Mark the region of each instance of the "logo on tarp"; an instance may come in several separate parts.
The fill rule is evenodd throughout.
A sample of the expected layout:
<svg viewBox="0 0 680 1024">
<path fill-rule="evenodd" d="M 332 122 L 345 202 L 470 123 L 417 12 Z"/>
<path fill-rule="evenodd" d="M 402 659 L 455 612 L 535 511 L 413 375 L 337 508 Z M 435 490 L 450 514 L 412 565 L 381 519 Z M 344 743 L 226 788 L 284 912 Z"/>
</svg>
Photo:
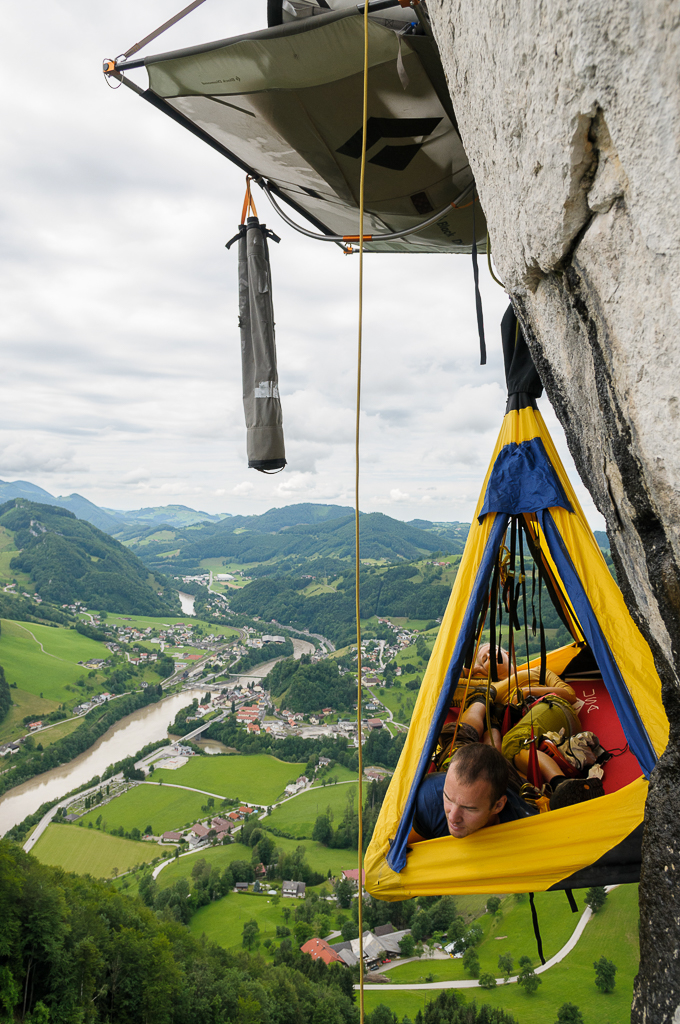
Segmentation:
<svg viewBox="0 0 680 1024">
<path fill-rule="evenodd" d="M 254 389 L 253 393 L 255 398 L 274 398 L 279 399 L 279 391 L 277 382 L 267 381 L 262 381 Z"/>
<path fill-rule="evenodd" d="M 404 171 L 422 147 L 425 137 L 432 134 L 443 119 L 442 117 L 420 118 L 404 118 L 370 117 L 367 122 L 366 145 L 368 151 L 383 139 L 421 138 L 421 141 L 402 145 L 386 145 L 368 160 L 372 164 L 394 170 Z M 344 145 L 337 149 L 338 153 L 356 159 L 361 157 L 363 133 L 361 127 Z"/>
</svg>

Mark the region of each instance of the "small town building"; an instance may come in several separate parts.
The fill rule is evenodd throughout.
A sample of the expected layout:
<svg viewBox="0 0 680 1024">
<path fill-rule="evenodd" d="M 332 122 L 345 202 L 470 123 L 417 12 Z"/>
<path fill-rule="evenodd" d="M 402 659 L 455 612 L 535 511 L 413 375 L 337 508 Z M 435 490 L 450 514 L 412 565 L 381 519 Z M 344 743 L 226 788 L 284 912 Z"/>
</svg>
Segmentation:
<svg viewBox="0 0 680 1024">
<path fill-rule="evenodd" d="M 383 723 L 381 719 L 373 718 L 368 720 L 367 724 L 368 724 L 369 728 L 374 729 L 380 729 L 383 727 Z"/>
<path fill-rule="evenodd" d="M 282 884 L 282 896 L 292 898 L 305 898 L 306 892 L 306 883 L 298 881 L 284 880 Z"/>
<path fill-rule="evenodd" d="M 347 880 L 351 882 L 354 886 L 358 886 L 358 868 L 354 868 L 352 869 L 347 869 L 342 871 L 342 877 Z M 365 883 L 365 870 L 362 870 L 362 883 Z"/>
<path fill-rule="evenodd" d="M 177 843 L 182 841 L 183 837 L 181 833 L 174 831 L 167 831 L 162 834 L 161 839 L 164 842 Z"/>
<path fill-rule="evenodd" d="M 342 958 L 324 939 L 318 938 L 312 938 L 300 947 L 301 951 L 309 955 L 314 959 L 320 959 L 328 965 L 334 962 L 345 963 Z"/>
</svg>

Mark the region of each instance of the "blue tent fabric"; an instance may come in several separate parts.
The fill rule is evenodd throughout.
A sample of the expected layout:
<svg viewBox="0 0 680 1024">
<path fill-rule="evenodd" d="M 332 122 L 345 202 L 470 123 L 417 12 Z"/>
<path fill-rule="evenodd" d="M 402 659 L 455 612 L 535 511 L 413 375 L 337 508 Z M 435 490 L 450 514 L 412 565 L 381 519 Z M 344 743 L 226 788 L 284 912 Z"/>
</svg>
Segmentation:
<svg viewBox="0 0 680 1024">
<path fill-rule="evenodd" d="M 406 804 L 397 831 L 386 859 L 392 871 L 401 872 L 406 865 L 406 849 L 414 815 L 417 792 L 430 764 L 431 756 L 450 705 L 452 693 L 457 686 L 467 650 L 474 635 L 475 627 L 489 583 L 496 557 L 507 528 L 508 516 L 498 515 L 494 522 L 477 573 L 473 590 L 469 597 L 464 618 L 438 699 L 436 711 L 429 729 L 427 740 L 422 750 Z"/>
<path fill-rule="evenodd" d="M 500 512 L 512 515 L 535 512 L 552 507 L 560 507 L 570 512 L 574 511 L 551 464 L 542 441 L 539 436 L 520 443 L 511 443 L 502 448 L 495 461 L 488 483 L 482 508 L 478 517 L 480 524 L 486 514 Z"/>
<path fill-rule="evenodd" d="M 548 511 L 543 511 L 539 518 L 551 555 L 559 573 L 566 592 L 577 616 L 584 635 L 594 656 L 630 747 L 647 778 L 657 762 L 656 754 L 631 695 L 626 685 L 607 641 L 601 629 L 580 579 L 554 520 Z"/>
</svg>

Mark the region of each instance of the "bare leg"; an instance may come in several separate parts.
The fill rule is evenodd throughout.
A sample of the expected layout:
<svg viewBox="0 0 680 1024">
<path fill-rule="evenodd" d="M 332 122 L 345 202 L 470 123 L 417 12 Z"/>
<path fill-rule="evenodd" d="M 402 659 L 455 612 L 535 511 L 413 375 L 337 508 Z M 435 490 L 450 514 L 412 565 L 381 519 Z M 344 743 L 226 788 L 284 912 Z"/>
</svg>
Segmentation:
<svg viewBox="0 0 680 1024">
<path fill-rule="evenodd" d="M 498 729 L 492 728 L 491 737 L 487 731 L 486 712 L 485 704 L 479 702 L 475 702 L 467 709 L 462 714 L 460 720 L 461 722 L 471 726 L 475 729 L 479 737 L 480 741 L 488 745 L 494 746 L 497 750 L 501 751 L 501 736 Z"/>
<path fill-rule="evenodd" d="M 557 776 L 563 776 L 564 773 L 550 756 L 542 751 L 537 751 L 538 763 L 544 783 L 548 783 Z M 526 778 L 529 761 L 529 755 L 528 751 L 524 750 L 515 756 L 514 761 L 515 766 L 522 775 Z"/>
</svg>

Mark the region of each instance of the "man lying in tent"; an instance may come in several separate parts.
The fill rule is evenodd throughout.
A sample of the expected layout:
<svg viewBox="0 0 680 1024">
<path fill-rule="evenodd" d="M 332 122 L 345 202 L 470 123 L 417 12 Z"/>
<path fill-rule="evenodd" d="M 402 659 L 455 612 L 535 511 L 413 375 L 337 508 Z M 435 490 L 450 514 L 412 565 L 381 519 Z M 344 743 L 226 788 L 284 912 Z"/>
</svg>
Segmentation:
<svg viewBox="0 0 680 1024">
<path fill-rule="evenodd" d="M 602 769 L 595 763 L 601 750 L 597 738 L 591 733 L 580 733 L 581 726 L 574 705 L 578 703 L 573 689 L 548 669 L 545 686 L 536 685 L 541 673 L 537 670 L 519 672 L 508 678 L 509 661 L 506 652 L 502 651 L 497 673 L 506 679 L 489 688 L 490 703 L 487 711 L 487 685 L 468 688 L 466 707 L 451 735 L 443 734 L 435 761 L 435 771 L 425 777 L 418 794 L 410 843 L 448 835 L 462 838 L 482 828 L 536 814 L 538 809 L 519 795 L 529 766 L 528 744 L 533 729 L 535 738 L 552 737 L 551 750 L 558 754 L 555 742 L 564 737 L 569 751 L 568 763 L 580 769 L 591 766 L 588 781 L 567 778 L 564 771 L 547 751 L 536 750 L 539 770 L 543 781 L 552 790 L 551 808 L 564 804 L 556 791 L 564 787 L 563 796 L 568 804 L 601 795 Z M 525 716 L 501 738 L 501 726 L 506 703 L 518 700 L 520 692 L 523 700 L 535 700 Z M 484 644 L 470 673 L 473 678 L 488 678 L 489 646 Z"/>
</svg>

